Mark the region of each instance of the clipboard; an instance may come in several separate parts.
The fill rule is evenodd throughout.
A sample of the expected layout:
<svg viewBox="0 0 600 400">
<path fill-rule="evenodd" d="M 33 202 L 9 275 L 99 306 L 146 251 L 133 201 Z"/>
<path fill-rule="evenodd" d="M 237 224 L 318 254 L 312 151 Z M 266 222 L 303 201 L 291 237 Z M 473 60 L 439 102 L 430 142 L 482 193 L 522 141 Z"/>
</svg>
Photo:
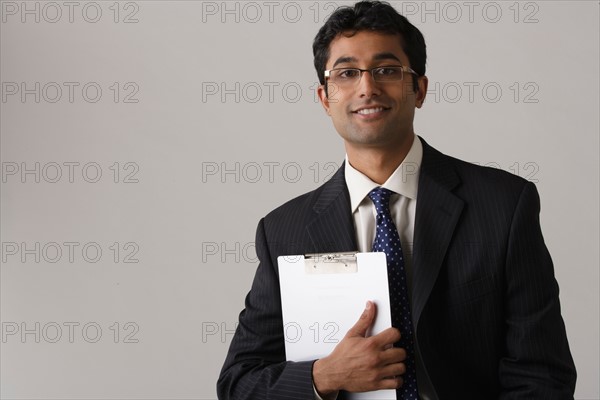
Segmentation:
<svg viewBox="0 0 600 400">
<path fill-rule="evenodd" d="M 278 263 L 286 357 L 287 361 L 307 361 L 321 358 L 330 354 L 346 333 L 358 320 L 364 309 L 368 299 L 377 305 L 377 314 L 369 336 L 379 333 L 391 326 L 391 319 L 387 267 L 385 252 L 364 253 L 350 252 L 352 253 L 336 253 L 314 254 L 278 257 Z M 349 393 L 349 399 L 378 400 L 396 399 L 396 390 L 382 390 L 362 393 Z"/>
</svg>

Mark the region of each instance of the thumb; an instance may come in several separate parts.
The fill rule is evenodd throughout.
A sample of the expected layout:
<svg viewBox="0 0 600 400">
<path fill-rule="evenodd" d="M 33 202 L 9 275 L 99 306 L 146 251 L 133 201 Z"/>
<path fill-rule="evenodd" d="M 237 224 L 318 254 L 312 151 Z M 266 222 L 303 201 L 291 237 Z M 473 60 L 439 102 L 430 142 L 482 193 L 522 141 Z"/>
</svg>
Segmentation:
<svg viewBox="0 0 600 400">
<path fill-rule="evenodd" d="M 366 306 L 362 314 L 359 319 L 352 328 L 351 327 L 346 336 L 356 336 L 365 337 L 369 328 L 372 326 L 374 320 L 375 314 L 375 305 L 372 301 L 367 301 Z"/>
</svg>

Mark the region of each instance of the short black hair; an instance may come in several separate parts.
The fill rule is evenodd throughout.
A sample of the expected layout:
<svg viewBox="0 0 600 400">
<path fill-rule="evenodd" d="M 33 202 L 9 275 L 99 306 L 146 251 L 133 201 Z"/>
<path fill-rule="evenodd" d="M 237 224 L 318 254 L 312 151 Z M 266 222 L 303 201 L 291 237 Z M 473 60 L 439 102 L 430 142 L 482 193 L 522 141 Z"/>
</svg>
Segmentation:
<svg viewBox="0 0 600 400">
<path fill-rule="evenodd" d="M 389 3 L 382 1 L 360 1 L 352 7 L 348 6 L 339 7 L 327 20 L 317 34 L 313 42 L 314 63 L 320 84 L 325 84 L 324 73 L 327 61 L 330 55 L 329 48 L 332 41 L 339 35 L 343 33 L 351 36 L 360 31 L 369 31 L 400 35 L 402 48 L 408 57 L 412 69 L 420 76 L 425 75 L 426 67 L 426 45 L 422 33 L 403 16 L 396 11 Z M 417 79 L 413 79 L 413 90 L 417 92 L 418 86 Z"/>
</svg>

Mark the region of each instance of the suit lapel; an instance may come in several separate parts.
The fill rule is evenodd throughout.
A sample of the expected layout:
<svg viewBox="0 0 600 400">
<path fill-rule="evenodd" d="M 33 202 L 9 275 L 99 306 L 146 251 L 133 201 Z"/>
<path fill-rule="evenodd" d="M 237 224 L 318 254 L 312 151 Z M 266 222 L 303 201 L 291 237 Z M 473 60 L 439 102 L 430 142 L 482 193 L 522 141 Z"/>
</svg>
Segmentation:
<svg viewBox="0 0 600 400">
<path fill-rule="evenodd" d="M 413 323 L 418 329 L 418 323 L 424 307 L 430 295 L 445 257 L 446 252 L 463 207 L 463 201 L 451 192 L 460 182 L 449 157 L 438 152 L 421 139 L 423 146 L 423 158 L 420 172 L 415 221 L 413 253 Z"/>
<path fill-rule="evenodd" d="M 344 176 L 344 163 L 342 165 L 330 180 L 325 184 L 316 201 L 313 210 L 316 216 L 307 226 L 308 234 L 317 253 L 348 251 L 357 251 L 355 230 L 350 209 L 350 199 Z"/>
</svg>

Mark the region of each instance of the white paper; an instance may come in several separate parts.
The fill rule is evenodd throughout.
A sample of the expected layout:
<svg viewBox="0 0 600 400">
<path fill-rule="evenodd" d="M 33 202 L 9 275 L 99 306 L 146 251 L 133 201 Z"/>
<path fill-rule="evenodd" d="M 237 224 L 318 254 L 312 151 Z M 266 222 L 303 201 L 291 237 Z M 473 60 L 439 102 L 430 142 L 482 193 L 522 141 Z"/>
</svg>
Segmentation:
<svg viewBox="0 0 600 400">
<path fill-rule="evenodd" d="M 377 315 L 370 334 L 374 335 L 390 327 L 391 320 L 386 258 L 384 253 L 357 253 L 357 273 L 306 274 L 304 256 L 278 256 L 286 357 L 288 361 L 304 361 L 318 359 L 330 354 L 346 333 L 358 320 L 364 310 L 367 300 L 373 301 L 377 307 Z M 396 399 L 395 389 L 350 394 L 350 399 L 371 400 L 379 400 Z"/>
</svg>

